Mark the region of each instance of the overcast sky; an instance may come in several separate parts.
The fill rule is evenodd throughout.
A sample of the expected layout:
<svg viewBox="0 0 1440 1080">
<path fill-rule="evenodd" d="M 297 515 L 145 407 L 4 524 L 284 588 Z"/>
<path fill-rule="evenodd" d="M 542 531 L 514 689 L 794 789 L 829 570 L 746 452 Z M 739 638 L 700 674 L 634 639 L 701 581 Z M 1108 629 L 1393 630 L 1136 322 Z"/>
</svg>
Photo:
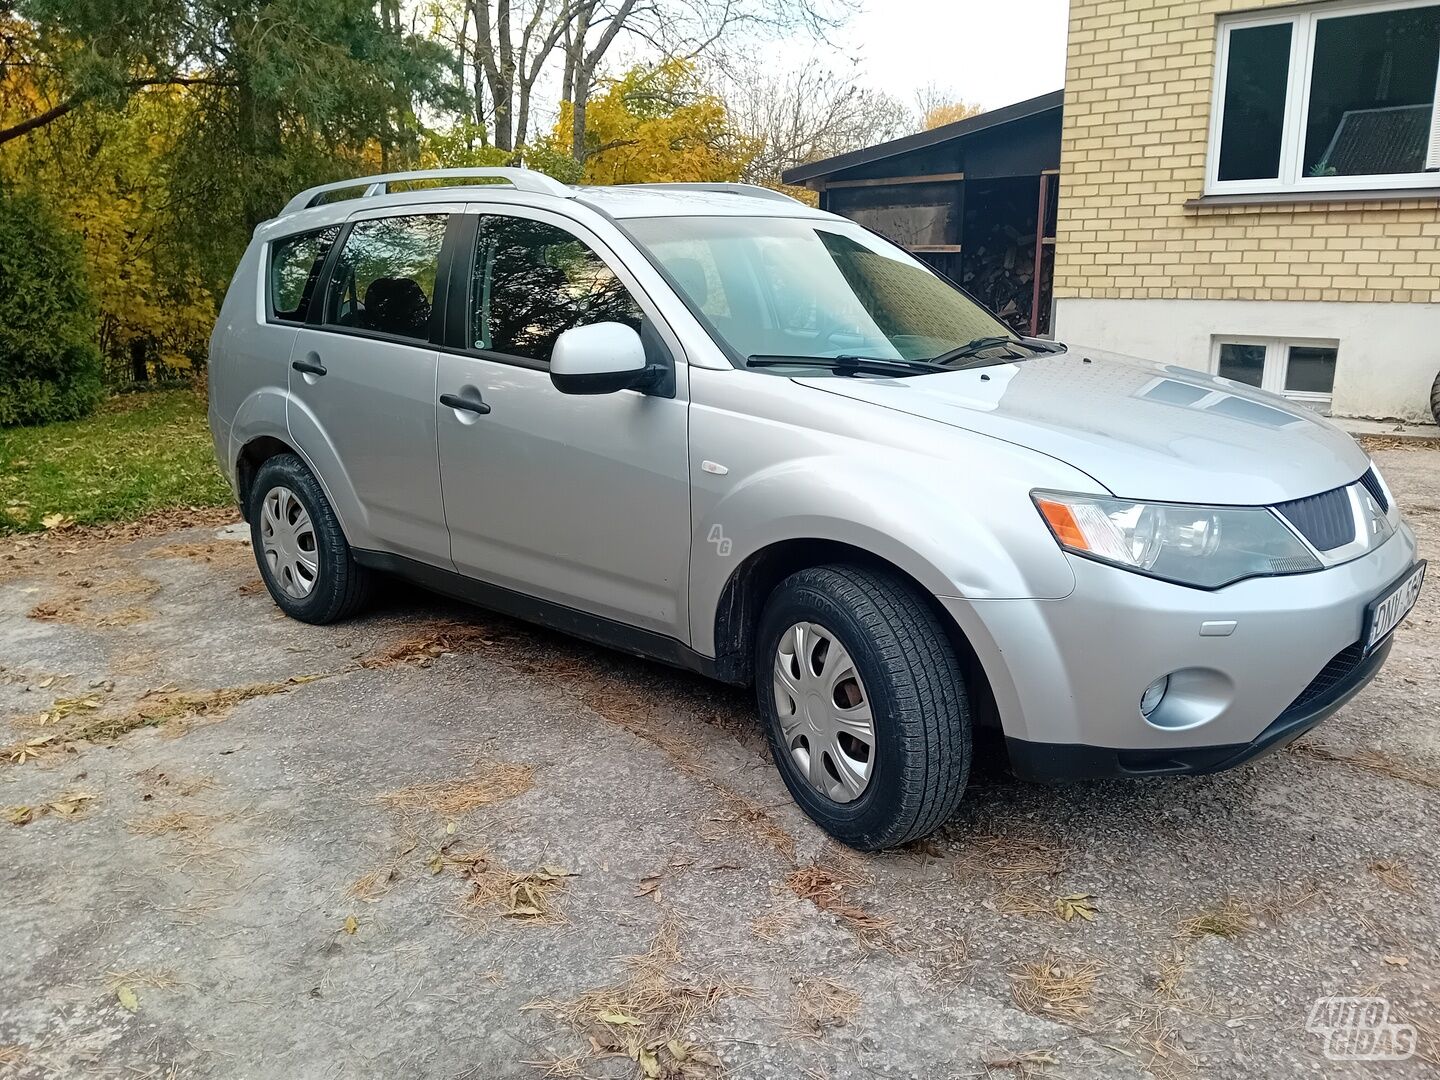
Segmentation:
<svg viewBox="0 0 1440 1080">
<path fill-rule="evenodd" d="M 1063 83 L 1068 0 L 865 0 L 865 9 L 838 36 L 838 43 L 857 61 L 865 81 L 912 104 L 915 90 L 932 82 L 965 101 L 993 108 L 1059 89 Z M 809 41 L 788 42 L 785 51 L 803 59 L 814 47 Z"/>
</svg>

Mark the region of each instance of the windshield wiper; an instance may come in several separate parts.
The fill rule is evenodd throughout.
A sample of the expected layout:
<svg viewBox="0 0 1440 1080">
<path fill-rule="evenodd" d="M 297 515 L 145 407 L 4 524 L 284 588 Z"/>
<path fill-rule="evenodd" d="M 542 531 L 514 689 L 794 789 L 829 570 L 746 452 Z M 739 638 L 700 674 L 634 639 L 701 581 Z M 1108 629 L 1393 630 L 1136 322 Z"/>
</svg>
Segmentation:
<svg viewBox="0 0 1440 1080">
<path fill-rule="evenodd" d="M 746 358 L 746 367 L 765 367 L 808 366 L 824 368 L 842 373 L 861 372 L 890 375 L 900 372 L 913 373 L 925 373 L 950 370 L 940 364 L 929 360 L 862 356 L 843 354 L 835 356 L 790 355 L 783 354 L 754 354 Z"/>
<path fill-rule="evenodd" d="M 988 336 L 974 339 L 967 343 L 931 358 L 930 363 L 956 370 L 955 361 L 975 357 L 980 353 L 999 346 L 1024 349 L 1032 355 L 1062 351 L 1060 346 L 1041 345 L 1010 336 Z"/>
</svg>

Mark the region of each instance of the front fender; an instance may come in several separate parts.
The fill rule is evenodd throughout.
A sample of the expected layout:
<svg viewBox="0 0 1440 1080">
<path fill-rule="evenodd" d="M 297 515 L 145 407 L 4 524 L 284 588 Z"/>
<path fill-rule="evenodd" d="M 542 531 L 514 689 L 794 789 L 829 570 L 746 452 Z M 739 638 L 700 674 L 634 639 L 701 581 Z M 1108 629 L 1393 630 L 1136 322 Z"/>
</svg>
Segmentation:
<svg viewBox="0 0 1440 1080">
<path fill-rule="evenodd" d="M 727 478 L 698 472 L 691 565 L 692 642 L 699 652 L 714 655 L 715 613 L 728 580 L 747 559 L 773 544 L 810 538 L 844 543 L 869 552 L 903 570 L 934 595 L 972 598 L 1062 598 L 1074 588 L 1074 574 L 1030 501 L 1028 491 L 1044 482 L 1014 474 L 1004 459 L 990 461 L 984 474 L 964 475 L 952 463 L 926 459 L 901 449 L 871 444 L 864 458 L 851 453 L 793 458 L 726 483 Z"/>
</svg>

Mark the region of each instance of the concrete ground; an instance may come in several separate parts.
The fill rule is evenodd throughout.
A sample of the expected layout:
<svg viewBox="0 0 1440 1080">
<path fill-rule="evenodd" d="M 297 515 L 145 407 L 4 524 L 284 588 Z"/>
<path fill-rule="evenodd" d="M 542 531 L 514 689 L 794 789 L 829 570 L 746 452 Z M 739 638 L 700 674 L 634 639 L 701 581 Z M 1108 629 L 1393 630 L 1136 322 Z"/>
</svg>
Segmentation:
<svg viewBox="0 0 1440 1080">
<path fill-rule="evenodd" d="M 810 1078 L 1426 1076 L 1440 1065 L 1440 583 L 1429 584 L 1378 681 L 1295 747 L 1222 776 L 1040 788 L 982 769 L 956 818 L 930 842 L 870 857 L 835 848 L 794 809 L 770 762 L 747 695 L 397 587 L 376 612 L 344 626 L 317 629 L 280 618 L 226 515 L 180 514 L 136 526 L 5 542 L 0 559 L 0 1077 L 671 1077 Z M 1319 995 L 1378 995 L 1419 1034 L 1419 1054 L 1403 1062 L 1332 1062 L 1306 1020 Z M 1376 453 L 1433 563 L 1440 555 L 1440 449 L 1397 446 Z"/>
</svg>

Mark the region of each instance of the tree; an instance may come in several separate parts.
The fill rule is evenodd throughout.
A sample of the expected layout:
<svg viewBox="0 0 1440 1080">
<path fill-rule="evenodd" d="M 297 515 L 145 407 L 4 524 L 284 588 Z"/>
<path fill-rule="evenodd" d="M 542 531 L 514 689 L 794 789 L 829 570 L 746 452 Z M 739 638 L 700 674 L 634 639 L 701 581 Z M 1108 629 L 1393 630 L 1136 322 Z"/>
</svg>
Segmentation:
<svg viewBox="0 0 1440 1080">
<path fill-rule="evenodd" d="M 93 314 L 79 241 L 65 229 L 39 198 L 0 190 L 0 280 L 6 284 L 0 291 L 0 425 L 30 424 L 82 417 L 92 411 L 101 397 L 100 361 L 94 338 Z"/>
<path fill-rule="evenodd" d="M 723 102 L 703 88 L 692 63 L 672 59 L 652 68 L 633 68 L 623 78 L 603 84 L 600 94 L 590 102 L 582 174 L 584 182 L 602 184 L 661 182 L 727 182 L 739 180 L 754 153 L 753 144 L 732 132 Z M 563 104 L 561 117 L 551 138 L 553 151 L 573 145 L 573 111 Z"/>
<path fill-rule="evenodd" d="M 923 116 L 923 130 L 930 130 L 969 118 L 985 111 L 981 106 L 958 100 L 934 105 Z"/>
<path fill-rule="evenodd" d="M 32 33 L 26 50 L 6 58 L 6 79 L 22 64 L 45 77 L 35 81 L 50 106 L 7 118 L 0 140 L 34 132 L 90 103 L 115 108 L 145 87 L 178 85 L 189 91 L 188 126 L 172 164 L 172 224 L 191 233 L 208 281 L 219 288 L 254 225 L 274 213 L 295 188 L 364 164 L 414 160 L 421 130 L 416 115 L 422 104 L 453 105 L 449 52 L 440 44 L 405 32 L 397 0 L 381 0 L 378 11 L 369 0 L 20 0 L 19 9 Z"/>
<path fill-rule="evenodd" d="M 782 171 L 790 167 L 844 153 L 908 134 L 914 119 L 905 104 L 887 94 L 861 85 L 854 73 L 842 74 L 813 61 L 789 71 L 771 73 L 754 66 L 736 66 L 737 76 L 721 80 L 717 92 L 723 98 L 734 129 L 756 149 L 742 176 L 745 181 L 772 186 L 779 185 Z"/>
<path fill-rule="evenodd" d="M 968 103 L 957 97 L 952 91 L 932 81 L 917 89 L 914 96 L 916 111 L 922 130 L 929 130 L 968 118 L 985 111 L 983 106 Z"/>
</svg>

